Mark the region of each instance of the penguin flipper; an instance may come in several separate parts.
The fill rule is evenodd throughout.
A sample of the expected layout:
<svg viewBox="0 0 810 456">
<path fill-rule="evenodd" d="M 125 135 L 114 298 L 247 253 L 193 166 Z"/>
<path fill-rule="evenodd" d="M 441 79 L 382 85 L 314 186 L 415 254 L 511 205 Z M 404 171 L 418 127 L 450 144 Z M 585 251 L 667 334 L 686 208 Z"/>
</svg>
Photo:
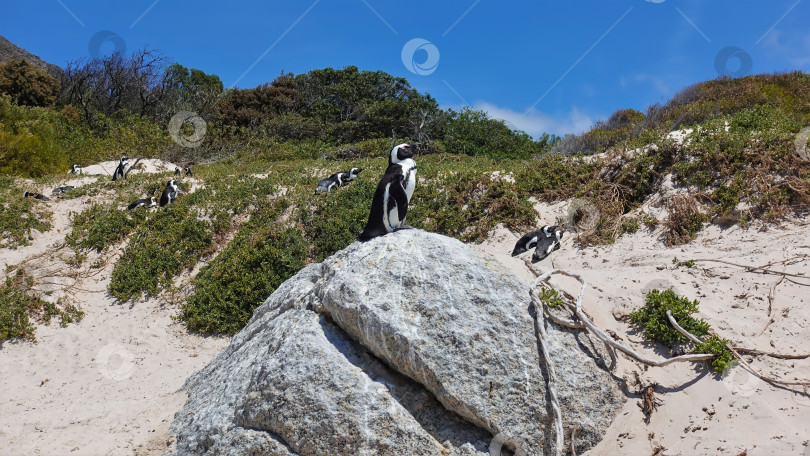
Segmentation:
<svg viewBox="0 0 810 456">
<path fill-rule="evenodd" d="M 398 220 L 397 226 L 391 225 L 395 230 L 408 225 L 404 225 L 405 219 L 407 215 L 408 205 L 409 203 L 407 195 L 401 181 L 397 182 L 393 182 L 389 188 L 389 197 L 393 200 L 393 204 L 396 204 Z M 391 208 L 386 208 L 390 211 Z M 388 204 L 391 204 L 390 200 Z"/>
</svg>

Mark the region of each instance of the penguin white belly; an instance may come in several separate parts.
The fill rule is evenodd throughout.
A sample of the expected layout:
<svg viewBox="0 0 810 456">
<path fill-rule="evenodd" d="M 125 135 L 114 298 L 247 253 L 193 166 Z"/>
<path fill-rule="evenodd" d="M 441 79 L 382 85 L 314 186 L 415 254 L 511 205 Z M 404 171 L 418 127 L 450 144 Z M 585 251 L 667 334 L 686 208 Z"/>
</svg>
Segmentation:
<svg viewBox="0 0 810 456">
<path fill-rule="evenodd" d="M 390 188 L 391 184 L 389 182 L 385 188 L 383 199 L 383 223 L 387 233 L 393 231 L 390 221 L 389 201 L 390 199 Z M 395 212 L 396 207 L 392 208 Z"/>
<path fill-rule="evenodd" d="M 413 159 L 407 159 L 402 162 L 400 166 L 401 166 L 403 174 L 405 177 L 405 186 L 404 190 L 405 190 L 408 201 L 410 202 L 413 193 L 415 188 L 416 182 L 416 165 Z"/>
</svg>

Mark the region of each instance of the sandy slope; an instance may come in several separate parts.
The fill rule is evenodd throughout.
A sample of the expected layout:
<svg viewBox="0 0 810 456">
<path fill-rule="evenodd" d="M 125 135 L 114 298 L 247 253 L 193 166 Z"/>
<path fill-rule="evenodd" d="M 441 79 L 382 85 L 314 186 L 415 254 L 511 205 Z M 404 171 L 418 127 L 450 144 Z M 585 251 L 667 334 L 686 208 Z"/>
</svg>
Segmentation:
<svg viewBox="0 0 810 456">
<path fill-rule="evenodd" d="M 35 271 L 39 290 L 53 292 L 47 299 L 67 297 L 86 313 L 82 322 L 61 329 L 56 323 L 36 328 L 37 342 L 5 342 L 0 347 L 0 455 L 103 454 L 160 454 L 166 446 L 169 422 L 185 401 L 185 393 L 178 391 L 186 377 L 206 364 L 228 343 L 228 338 L 207 338 L 190 334 L 183 325 L 172 320 L 178 309 L 158 299 L 121 305 L 106 293 L 113 262 L 101 270 L 88 268 L 97 258 L 91 254 L 80 269 L 65 268 L 64 260 L 72 256 L 68 248 L 59 248 L 69 230 L 69 211 L 81 211 L 87 199 L 55 200 L 47 203 L 53 212 L 53 229 L 45 233 L 34 233 L 32 245 L 13 250 L 0 249 L 0 267 L 27 261 L 26 270 Z M 79 275 L 78 281 L 65 275 Z"/>
<path fill-rule="evenodd" d="M 665 350 L 652 350 L 629 325 L 617 319 L 643 305 L 643 292 L 672 285 L 681 294 L 700 301 L 700 314 L 721 335 L 739 346 L 789 354 L 810 354 L 810 238 L 807 224 L 798 221 L 783 228 L 770 228 L 763 232 L 735 227 L 723 231 L 716 226 L 706 228 L 692 244 L 669 249 L 656 239 L 657 235 L 644 229 L 632 235 L 624 235 L 614 245 L 577 249 L 570 241 L 549 258 L 534 266 L 539 273 L 555 268 L 581 274 L 589 284 L 583 306 L 601 328 L 613 331 L 625 342 L 651 356 L 668 355 Z M 741 454 L 747 450 L 747 455 L 792 455 L 810 454 L 810 396 L 774 387 L 751 376 L 737 366 L 725 378 L 718 378 L 702 364 L 686 364 L 646 369 L 620 355 L 616 376 L 625 378 L 629 390 L 628 401 L 600 445 L 588 453 L 592 455 L 638 454 L 685 455 Z M 682 260 L 704 258 L 719 259 L 749 265 L 760 265 L 805 255 L 801 261 L 788 266 L 774 264 L 773 269 L 806 274 L 808 279 L 786 279 L 775 289 L 772 313 L 774 321 L 762 332 L 768 320 L 768 292 L 779 276 L 755 273 L 717 263 L 699 263 L 695 268 L 673 267 L 673 256 Z M 492 254 L 503 264 L 525 279 L 532 280 L 534 275 L 522 260 L 509 255 L 518 235 L 500 227 L 478 250 Z M 759 358 L 752 364 L 766 373 L 785 379 L 810 379 L 810 360 L 782 360 Z M 641 386 L 657 382 L 656 395 L 662 402 L 646 425 L 636 393 Z M 537 206 L 546 222 L 553 222 L 558 215 L 565 214 L 565 205 L 542 205 Z M 575 294 L 578 284 L 557 279 Z"/>
</svg>

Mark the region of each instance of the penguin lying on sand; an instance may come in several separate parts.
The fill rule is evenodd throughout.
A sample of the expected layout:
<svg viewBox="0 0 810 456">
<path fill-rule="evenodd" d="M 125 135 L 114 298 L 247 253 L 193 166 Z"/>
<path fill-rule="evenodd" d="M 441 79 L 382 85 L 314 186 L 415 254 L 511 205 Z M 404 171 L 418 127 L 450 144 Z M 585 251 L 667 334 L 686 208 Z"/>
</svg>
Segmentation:
<svg viewBox="0 0 810 456">
<path fill-rule="evenodd" d="M 176 184 L 174 178 L 173 180 L 168 181 L 167 185 L 163 191 L 159 203 L 160 207 L 163 207 L 174 202 L 177 196 L 179 190 Z"/>
<path fill-rule="evenodd" d="M 520 238 L 517 242 L 511 255 L 516 256 L 529 250 L 535 247 L 535 251 L 532 256 L 532 264 L 544 259 L 554 251 L 559 249 L 564 230 L 558 230 L 556 226 L 545 225 L 540 229 L 529 233 Z"/>
<path fill-rule="evenodd" d="M 369 218 L 366 226 L 357 238 L 361 243 L 397 230 L 413 228 L 405 224 L 408 206 L 416 184 L 416 164 L 412 157 L 415 144 L 400 144 L 392 149 L 389 155 L 389 165 L 376 190 L 372 202 Z"/>
<path fill-rule="evenodd" d="M 364 168 L 352 168 L 351 170 L 339 172 L 332 175 L 327 178 L 320 180 L 316 188 L 315 193 L 329 193 L 333 188 L 342 186 L 354 180 L 363 169 Z"/>
<path fill-rule="evenodd" d="M 125 178 L 125 169 L 128 162 L 128 158 L 122 156 L 117 167 L 116 168 L 113 175 L 112 180 L 115 181 L 120 178 Z"/>
<path fill-rule="evenodd" d="M 23 195 L 24 198 L 32 198 L 43 201 L 51 201 L 50 198 L 38 193 L 25 191 Z"/>
<path fill-rule="evenodd" d="M 74 186 L 71 186 L 67 185 L 69 186 L 58 187 L 53 190 L 52 190 L 51 194 L 53 195 L 62 194 L 66 193 L 66 192 L 75 188 Z"/>
<path fill-rule="evenodd" d="M 71 168 L 70 173 L 73 174 L 81 174 L 82 172 L 82 170 L 79 164 L 74 164 Z"/>
<path fill-rule="evenodd" d="M 132 210 L 142 206 L 148 208 L 154 207 L 157 203 L 154 196 L 149 198 L 139 199 L 130 204 L 127 208 L 127 210 Z"/>
</svg>

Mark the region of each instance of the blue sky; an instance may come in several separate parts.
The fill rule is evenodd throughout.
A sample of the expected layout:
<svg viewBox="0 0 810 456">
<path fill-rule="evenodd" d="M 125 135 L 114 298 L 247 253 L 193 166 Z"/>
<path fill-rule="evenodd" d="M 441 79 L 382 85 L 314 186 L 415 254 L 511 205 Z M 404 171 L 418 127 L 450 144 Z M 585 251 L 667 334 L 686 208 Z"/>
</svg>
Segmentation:
<svg viewBox="0 0 810 456">
<path fill-rule="evenodd" d="M 0 0 L 0 35 L 55 64 L 90 55 L 94 35 L 101 54 L 112 52 L 116 44 L 125 44 L 128 51 L 150 46 L 183 65 L 219 75 L 227 86 L 252 87 L 275 78 L 281 71 L 299 73 L 318 68 L 355 65 L 362 69 L 381 70 L 406 78 L 420 91 L 430 93 L 445 108 L 477 107 L 531 134 L 580 132 L 617 109 L 629 107 L 643 110 L 650 104 L 664 101 L 689 84 L 718 77 L 718 68 L 732 74 L 810 71 L 810 1 L 794 0 L 745 1 L 737 0 L 574 0 L 497 2 L 488 0 L 391 2 L 378 0 L 228 1 L 155 0 L 105 1 L 58 0 L 18 2 Z"/>
</svg>

